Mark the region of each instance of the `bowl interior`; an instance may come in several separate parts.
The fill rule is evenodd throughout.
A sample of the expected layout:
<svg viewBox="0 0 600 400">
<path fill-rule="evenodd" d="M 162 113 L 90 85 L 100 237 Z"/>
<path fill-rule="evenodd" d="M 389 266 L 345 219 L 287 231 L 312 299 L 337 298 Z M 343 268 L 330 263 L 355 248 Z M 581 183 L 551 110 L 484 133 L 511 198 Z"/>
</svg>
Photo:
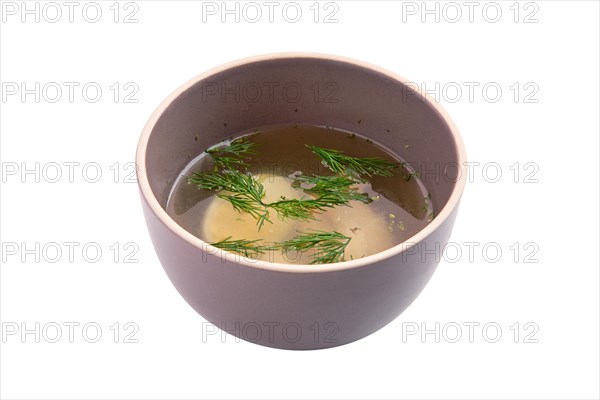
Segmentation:
<svg viewBox="0 0 600 400">
<path fill-rule="evenodd" d="M 214 71 L 198 78 L 180 89 L 157 117 L 148 139 L 145 155 L 145 172 L 152 192 L 164 210 L 173 183 L 186 165 L 209 146 L 239 133 L 268 125 L 301 124 L 328 126 L 358 133 L 371 139 L 404 159 L 415 169 L 430 192 L 436 213 L 448 203 L 459 176 L 459 145 L 447 121 L 437 108 L 401 79 L 349 61 L 308 56 L 290 57 L 269 58 L 242 63 Z"/>
</svg>

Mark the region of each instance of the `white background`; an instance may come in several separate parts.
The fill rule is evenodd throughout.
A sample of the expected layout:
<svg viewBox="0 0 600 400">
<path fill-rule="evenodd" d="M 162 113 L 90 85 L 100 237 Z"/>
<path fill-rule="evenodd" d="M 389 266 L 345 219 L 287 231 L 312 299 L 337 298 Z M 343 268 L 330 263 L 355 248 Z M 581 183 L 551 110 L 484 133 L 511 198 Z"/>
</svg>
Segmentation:
<svg viewBox="0 0 600 400">
<path fill-rule="evenodd" d="M 599 398 L 598 140 L 599 136 L 599 4 L 594 1 L 574 2 L 542 1 L 513 5 L 514 1 L 477 4 L 471 20 L 465 3 L 438 3 L 439 14 L 424 15 L 422 3 L 339 1 L 332 6 L 321 5 L 317 23 L 311 2 L 299 2 L 303 14 L 296 24 L 283 19 L 281 2 L 270 24 L 266 6 L 261 1 L 262 20 L 250 23 L 255 14 L 229 15 L 223 24 L 220 13 L 204 16 L 202 2 L 137 1 L 130 5 L 99 2 L 102 14 L 98 23 L 87 22 L 81 12 L 87 2 L 78 2 L 70 23 L 68 6 L 57 2 L 63 18 L 52 24 L 57 9 L 39 2 L 39 23 L 34 14 L 22 16 L 22 2 L 4 2 L 0 31 L 2 202 L 1 320 L 2 324 L 0 395 L 4 398 L 282 398 L 286 397 L 407 398 Z M 480 163 L 467 186 L 453 235 L 454 252 L 446 256 L 427 288 L 408 310 L 386 328 L 358 342 L 324 351 L 294 352 L 260 347 L 216 333 L 185 303 L 167 279 L 152 248 L 141 213 L 136 184 L 128 180 L 139 134 L 151 112 L 174 88 L 207 69 L 238 58 L 277 51 L 306 51 L 334 53 L 378 64 L 434 91 L 462 132 L 470 161 Z M 103 90 L 98 102 L 91 102 L 96 84 Z M 56 95 L 54 82 L 63 88 L 62 99 L 52 103 Z M 65 82 L 76 82 L 72 103 Z M 337 10 L 334 23 L 323 23 L 326 14 Z M 94 325 L 103 330 L 96 344 L 87 342 L 95 337 Z M 71 343 L 67 323 L 77 323 Z M 465 82 L 477 83 L 471 99 Z M 21 83 L 34 92 L 21 98 Z M 95 18 L 93 5 L 86 8 L 88 20 Z M 35 82 L 40 83 L 39 102 L 35 99 Z M 93 262 L 96 247 L 103 251 L 97 262 Z M 58 324 L 63 335 L 53 344 Z M 468 323 L 478 324 L 470 338 Z M 458 325 L 463 335 L 453 344 Z M 98 169 L 102 174 L 98 182 L 91 183 Z M 81 87 L 92 86 L 85 99 Z M 453 24 L 457 8 L 463 17 Z M 503 13 L 494 24 L 496 7 Z M 477 243 L 470 258 L 469 242 Z"/>
</svg>

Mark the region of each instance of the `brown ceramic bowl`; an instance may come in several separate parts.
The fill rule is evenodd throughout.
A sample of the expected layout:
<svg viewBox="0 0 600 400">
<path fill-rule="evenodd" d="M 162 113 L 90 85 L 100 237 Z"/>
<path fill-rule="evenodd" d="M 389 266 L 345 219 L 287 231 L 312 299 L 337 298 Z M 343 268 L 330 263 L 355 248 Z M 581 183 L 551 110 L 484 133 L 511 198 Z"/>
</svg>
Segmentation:
<svg viewBox="0 0 600 400">
<path fill-rule="evenodd" d="M 266 346 L 289 349 L 314 349 L 338 346 L 363 338 L 391 322 L 411 304 L 426 285 L 436 268 L 439 258 L 423 251 L 444 247 L 449 239 L 466 179 L 460 168 L 465 163 L 465 151 L 457 129 L 440 106 L 417 91 L 400 76 L 372 65 L 336 56 L 316 54 L 281 53 L 240 60 L 216 68 L 194 78 L 172 93 L 151 116 L 142 133 L 137 150 L 138 179 L 146 222 L 157 254 L 170 280 L 182 296 L 196 311 L 213 324 L 243 339 Z M 240 132 L 263 126 L 294 123 L 329 126 L 362 134 L 403 157 L 421 174 L 421 179 L 430 191 L 436 216 L 432 222 L 406 242 L 379 253 L 356 260 L 324 265 L 288 265 L 245 259 L 217 249 L 185 230 L 171 219 L 165 210 L 172 184 L 190 160 L 203 152 L 205 148 Z"/>
</svg>

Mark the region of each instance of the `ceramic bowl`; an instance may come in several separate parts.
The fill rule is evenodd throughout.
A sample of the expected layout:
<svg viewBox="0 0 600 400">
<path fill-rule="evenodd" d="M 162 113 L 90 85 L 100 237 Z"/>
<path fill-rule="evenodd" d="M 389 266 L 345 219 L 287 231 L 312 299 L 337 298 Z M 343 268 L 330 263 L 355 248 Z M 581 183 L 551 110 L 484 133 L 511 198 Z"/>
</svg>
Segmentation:
<svg viewBox="0 0 600 400">
<path fill-rule="evenodd" d="M 283 53 L 248 58 L 217 67 L 190 80 L 166 98 L 151 116 L 142 132 L 137 151 L 138 179 L 145 219 L 156 253 L 171 282 L 185 300 L 210 323 L 244 340 L 266 346 L 288 349 L 317 349 L 343 345 L 360 339 L 380 329 L 400 315 L 417 298 L 434 272 L 441 257 L 430 254 L 433 249 L 443 249 L 451 233 L 466 180 L 464 172 L 465 150 L 457 129 L 440 106 L 419 91 L 416 85 L 393 73 L 367 63 L 331 55 L 296 53 Z M 237 133 L 263 126 L 294 123 L 334 127 L 362 134 L 402 157 L 417 170 L 432 196 L 435 217 L 432 222 L 405 242 L 382 252 L 356 260 L 324 265 L 290 265 L 251 260 L 216 249 L 176 224 L 165 210 L 171 188 L 183 168 L 206 148 Z"/>
</svg>

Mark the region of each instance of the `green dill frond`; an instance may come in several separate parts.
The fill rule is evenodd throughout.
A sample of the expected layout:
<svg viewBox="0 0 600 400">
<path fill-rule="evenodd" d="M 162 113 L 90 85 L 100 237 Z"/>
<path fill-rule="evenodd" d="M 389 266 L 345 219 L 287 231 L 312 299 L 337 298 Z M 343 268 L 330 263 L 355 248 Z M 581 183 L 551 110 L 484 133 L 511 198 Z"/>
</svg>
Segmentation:
<svg viewBox="0 0 600 400">
<path fill-rule="evenodd" d="M 273 223 L 269 218 L 269 212 L 266 206 L 262 202 L 258 202 L 254 199 L 250 198 L 243 194 L 238 193 L 233 195 L 225 194 L 217 194 L 218 197 L 229 202 L 235 210 L 241 213 L 247 213 L 257 220 L 258 230 L 260 231 L 265 222 Z"/>
<path fill-rule="evenodd" d="M 315 220 L 314 213 L 317 212 L 322 211 L 327 207 L 333 207 L 333 206 L 315 199 L 287 199 L 274 202 L 267 205 L 274 209 L 282 220 L 288 219 L 305 220 Z"/>
<path fill-rule="evenodd" d="M 255 143 L 250 141 L 248 136 L 246 136 L 235 140 L 227 146 L 217 146 L 207 149 L 206 151 L 214 161 L 215 165 L 225 170 L 233 170 L 241 166 L 249 166 L 244 160 L 255 154 Z"/>
<path fill-rule="evenodd" d="M 349 156 L 338 150 L 321 148 L 316 146 L 306 145 L 311 151 L 320 157 L 325 165 L 334 172 L 355 178 L 362 181 L 364 175 L 369 177 L 374 176 L 381 176 L 388 177 L 393 176 L 393 169 L 397 168 L 399 164 L 377 157 L 364 157 L 362 158 Z"/>
<path fill-rule="evenodd" d="M 238 240 L 231 240 L 231 235 L 225 239 L 219 242 L 211 243 L 210 244 L 215 247 L 228 251 L 243 255 L 245 257 L 256 257 L 263 254 L 271 248 L 270 246 L 259 245 L 260 239 L 254 240 L 246 240 L 242 239 Z"/>
<path fill-rule="evenodd" d="M 339 176 L 310 176 L 302 175 L 295 178 L 293 186 L 302 188 L 307 193 L 313 194 L 321 197 L 331 193 L 339 199 L 334 202 L 336 204 L 342 204 L 353 200 L 360 201 L 366 204 L 372 202 L 367 193 L 360 193 L 352 186 L 356 184 L 354 180 L 347 177 Z"/>
<path fill-rule="evenodd" d="M 300 235 L 279 244 L 278 247 L 286 251 L 292 250 L 304 252 L 314 249 L 316 251 L 310 264 L 323 264 L 343 261 L 344 251 L 351 240 L 352 239 L 336 231 L 328 232 L 315 230 L 311 232 L 299 232 Z"/>
<path fill-rule="evenodd" d="M 196 185 L 199 189 L 214 190 L 223 190 L 239 194 L 243 194 L 247 197 L 252 199 L 260 203 L 265 194 L 265 190 L 263 185 L 249 174 L 245 174 L 235 170 L 226 170 L 228 171 L 216 172 L 215 171 L 200 173 L 194 173 L 188 178 L 188 182 Z"/>
<path fill-rule="evenodd" d="M 215 171 L 200 173 L 194 173 L 187 181 L 195 185 L 200 189 L 219 191 L 223 190 L 230 193 L 221 193 L 217 194 L 218 197 L 231 203 L 234 209 L 241 213 L 248 213 L 256 219 L 259 229 L 263 226 L 265 222 L 271 222 L 269 218 L 269 213 L 266 206 L 262 201 L 265 195 L 265 191 L 264 186 L 251 175 L 242 173 L 236 170 L 228 170 L 220 172 Z"/>
</svg>

